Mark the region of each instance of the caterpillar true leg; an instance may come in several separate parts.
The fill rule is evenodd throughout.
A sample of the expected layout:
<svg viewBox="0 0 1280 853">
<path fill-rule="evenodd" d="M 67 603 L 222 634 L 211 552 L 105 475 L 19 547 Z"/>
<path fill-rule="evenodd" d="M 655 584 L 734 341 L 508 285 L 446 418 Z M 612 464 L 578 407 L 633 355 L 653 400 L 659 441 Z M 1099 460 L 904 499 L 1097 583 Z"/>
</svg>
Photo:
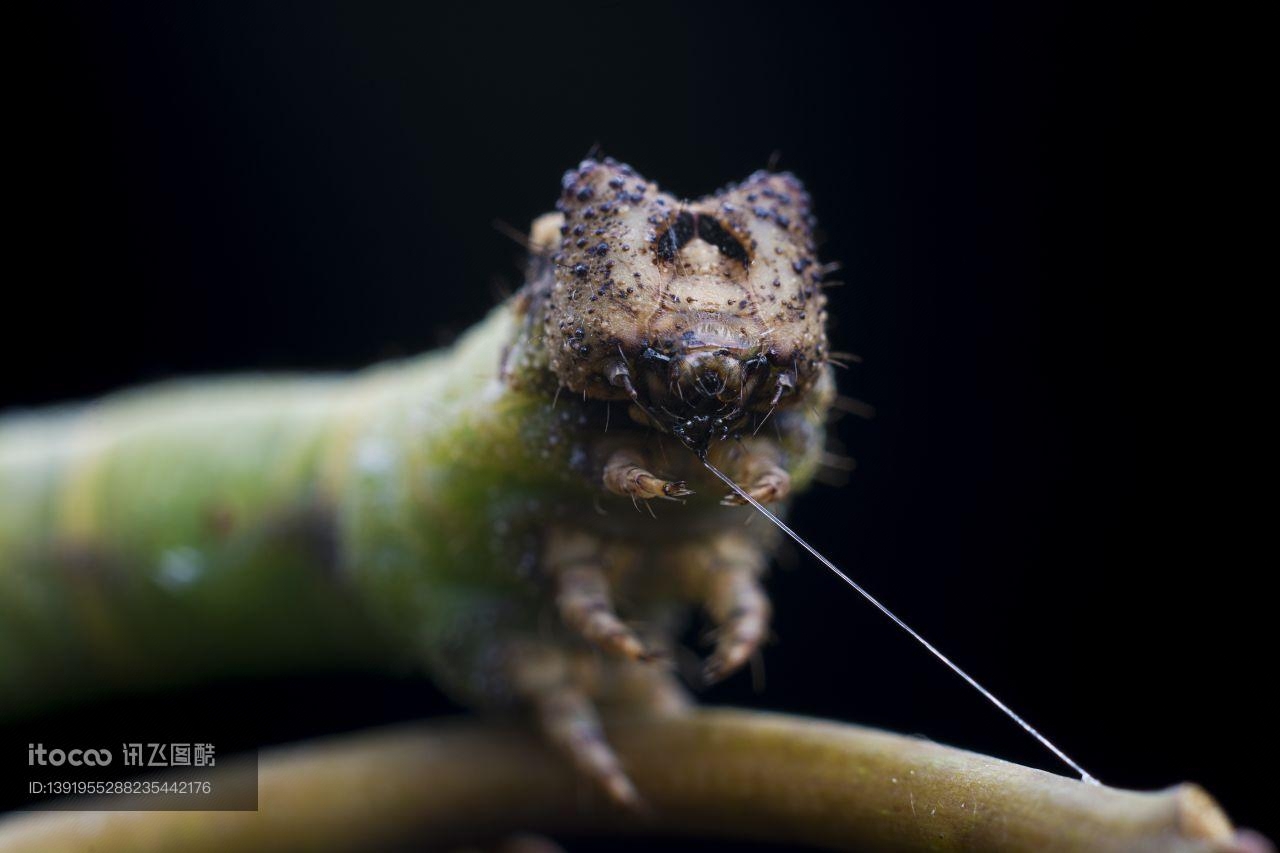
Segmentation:
<svg viewBox="0 0 1280 853">
<path fill-rule="evenodd" d="M 606 559 L 603 546 L 599 539 L 586 533 L 556 529 L 550 533 L 544 552 L 544 565 L 554 584 L 556 607 L 564 624 L 594 646 L 610 654 L 634 660 L 651 660 L 654 656 L 637 635 L 623 623 L 614 609 L 605 568 Z"/>
<path fill-rule="evenodd" d="M 656 476 L 647 469 L 647 462 L 642 452 L 632 447 L 623 447 L 613 452 L 603 467 L 603 481 L 606 488 L 615 494 L 636 499 L 660 498 L 665 497 L 674 498 L 683 497 L 693 494 L 684 481 L 669 481 Z"/>
<path fill-rule="evenodd" d="M 555 747 L 567 755 L 579 772 L 597 782 L 614 802 L 637 809 L 642 803 L 638 793 L 624 771 L 616 754 L 605 739 L 598 715 L 592 702 L 582 691 L 568 684 L 562 684 L 538 693 L 531 697 L 543 733 Z"/>
<path fill-rule="evenodd" d="M 513 657 L 512 674 L 516 690 L 531 705 L 543 734 L 553 746 L 569 758 L 578 772 L 594 781 L 616 803 L 632 808 L 642 808 L 642 800 L 622 767 L 617 755 L 607 742 L 594 704 L 581 684 L 592 680 L 588 674 L 573 666 L 568 654 L 561 650 L 542 646 L 522 646 Z"/>
<path fill-rule="evenodd" d="M 782 453 L 776 443 L 768 439 L 754 438 L 743 441 L 738 454 L 732 458 L 726 466 L 728 474 L 745 488 L 754 498 L 762 503 L 774 503 L 785 499 L 791 492 L 791 477 L 782 464 Z M 744 505 L 745 501 L 738 495 L 731 493 L 722 498 L 721 503 L 733 506 Z"/>
<path fill-rule="evenodd" d="M 683 549 L 679 569 L 687 594 L 701 601 L 715 626 L 716 647 L 704 666 L 704 677 L 709 683 L 721 680 L 742 666 L 759 647 L 767 635 L 771 610 L 770 601 L 760 582 L 767 558 L 758 543 L 740 533 L 721 535 L 710 544 Z"/>
</svg>

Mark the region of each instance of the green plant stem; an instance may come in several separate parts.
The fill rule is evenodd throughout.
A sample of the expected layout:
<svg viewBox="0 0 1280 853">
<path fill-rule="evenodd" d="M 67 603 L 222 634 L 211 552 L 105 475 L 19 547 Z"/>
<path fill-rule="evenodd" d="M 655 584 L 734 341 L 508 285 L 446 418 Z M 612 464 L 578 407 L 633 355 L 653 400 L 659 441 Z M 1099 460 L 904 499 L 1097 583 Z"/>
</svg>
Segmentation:
<svg viewBox="0 0 1280 853">
<path fill-rule="evenodd" d="M 614 719 L 608 732 L 649 806 L 647 815 L 625 813 L 604 803 L 527 731 L 471 720 L 434 721 L 327 739 L 262 753 L 258 812 L 161 812 L 31 813 L 0 820 L 0 851 L 119 851 L 330 850 L 363 849 L 410 840 L 444 844 L 514 831 L 708 836 L 808 844 L 835 849 L 1036 851 L 1228 851 L 1237 849 L 1229 820 L 1201 788 L 1186 784 L 1151 794 L 1101 787 L 930 742 L 861 727 L 780 715 L 719 708 L 659 719 Z"/>
</svg>

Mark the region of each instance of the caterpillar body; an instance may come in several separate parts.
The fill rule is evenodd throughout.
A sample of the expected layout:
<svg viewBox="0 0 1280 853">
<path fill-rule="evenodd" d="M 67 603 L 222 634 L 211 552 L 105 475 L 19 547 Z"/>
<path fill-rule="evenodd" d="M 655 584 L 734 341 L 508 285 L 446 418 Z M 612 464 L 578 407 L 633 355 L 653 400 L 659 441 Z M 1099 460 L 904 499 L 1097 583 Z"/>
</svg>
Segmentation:
<svg viewBox="0 0 1280 853">
<path fill-rule="evenodd" d="M 579 770 L 621 803 L 639 798 L 601 733 L 596 707 L 614 704 L 640 712 L 676 712 L 687 700 L 668 662 L 674 635 L 699 607 L 717 630 L 704 677 L 719 679 L 743 666 L 767 636 L 770 602 L 760 580 L 777 541 L 766 525 L 744 525 L 749 509 L 701 466 L 705 456 L 761 502 L 780 507 L 816 473 L 833 387 L 808 195 L 790 174 L 761 172 L 698 201 L 679 201 L 619 162 L 587 160 L 565 175 L 557 210 L 534 223 L 527 283 L 450 349 L 343 377 L 256 377 L 177 383 L 122 393 L 89 404 L 0 420 L 0 717 L 107 687 L 137 687 L 187 677 L 329 665 L 336 661 L 419 666 L 444 690 L 470 706 L 522 706 Z"/>
</svg>

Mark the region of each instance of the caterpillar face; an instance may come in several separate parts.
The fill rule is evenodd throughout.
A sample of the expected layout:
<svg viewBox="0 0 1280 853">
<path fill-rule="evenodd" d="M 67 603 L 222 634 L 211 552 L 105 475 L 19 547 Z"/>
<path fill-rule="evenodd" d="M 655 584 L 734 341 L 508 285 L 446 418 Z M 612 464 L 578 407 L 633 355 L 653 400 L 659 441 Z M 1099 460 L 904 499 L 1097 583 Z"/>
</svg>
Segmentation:
<svg viewBox="0 0 1280 853">
<path fill-rule="evenodd" d="M 791 174 L 762 172 L 696 201 L 679 201 L 619 162 L 587 160 L 564 175 L 557 209 L 563 217 L 551 258 L 554 271 L 543 321 L 551 367 L 563 387 L 597 400 L 631 400 L 654 422 L 695 449 L 742 431 L 758 415 L 802 401 L 821 375 L 827 359 L 826 310 L 814 248 L 808 194 Z"/>
</svg>

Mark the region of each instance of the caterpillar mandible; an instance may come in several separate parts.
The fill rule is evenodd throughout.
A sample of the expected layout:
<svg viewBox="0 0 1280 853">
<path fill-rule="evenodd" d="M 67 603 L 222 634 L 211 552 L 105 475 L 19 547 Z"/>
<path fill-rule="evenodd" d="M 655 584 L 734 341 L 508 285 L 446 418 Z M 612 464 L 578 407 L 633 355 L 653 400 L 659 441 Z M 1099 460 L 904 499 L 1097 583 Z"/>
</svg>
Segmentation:
<svg viewBox="0 0 1280 853">
<path fill-rule="evenodd" d="M 0 692 L 8 715 L 105 687 L 129 688 L 203 674 L 268 671 L 346 661 L 419 665 L 444 691 L 472 707 L 522 707 L 575 766 L 619 803 L 641 800 L 599 727 L 598 705 L 669 714 L 689 702 L 669 663 L 674 638 L 695 607 L 704 610 L 717 636 L 703 676 L 716 681 L 741 668 L 767 637 L 771 603 L 761 580 L 777 541 L 775 530 L 742 522 L 751 509 L 702 467 L 704 456 L 760 502 L 780 505 L 810 482 L 818 466 L 834 389 L 809 197 L 794 175 L 762 172 L 696 201 L 679 201 L 620 162 L 587 160 L 565 175 L 556 210 L 533 223 L 526 285 L 450 349 L 340 377 L 254 377 L 174 383 L 118 394 L 86 405 L 0 419 Z M 291 602 L 286 619 L 256 601 Z"/>
</svg>

